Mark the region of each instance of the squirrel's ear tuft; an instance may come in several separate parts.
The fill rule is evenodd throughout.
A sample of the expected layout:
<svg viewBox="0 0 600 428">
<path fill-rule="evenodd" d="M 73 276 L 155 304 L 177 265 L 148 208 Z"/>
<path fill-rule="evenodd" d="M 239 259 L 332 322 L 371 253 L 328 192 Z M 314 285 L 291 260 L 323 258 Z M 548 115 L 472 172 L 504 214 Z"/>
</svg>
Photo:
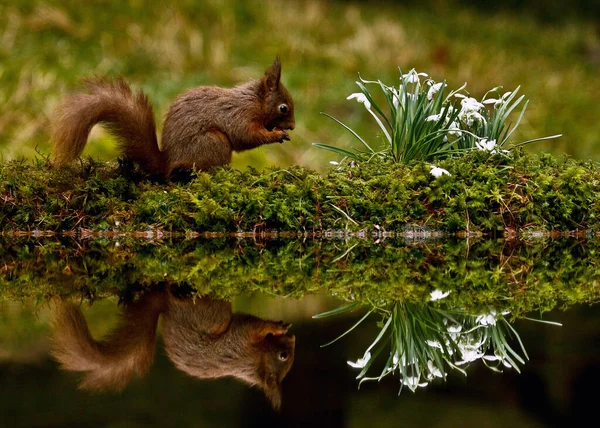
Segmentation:
<svg viewBox="0 0 600 428">
<path fill-rule="evenodd" d="M 279 57 L 276 57 L 271 66 L 267 69 L 265 73 L 264 80 L 265 88 L 270 91 L 275 91 L 278 89 L 280 80 L 281 72 L 281 65 Z"/>
</svg>

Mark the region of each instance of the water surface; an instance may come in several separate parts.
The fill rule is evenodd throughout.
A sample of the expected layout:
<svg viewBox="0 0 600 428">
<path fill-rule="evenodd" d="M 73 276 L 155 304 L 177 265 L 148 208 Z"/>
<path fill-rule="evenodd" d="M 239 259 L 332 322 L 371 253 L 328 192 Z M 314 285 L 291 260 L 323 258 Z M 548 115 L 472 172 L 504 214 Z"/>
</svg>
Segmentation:
<svg viewBox="0 0 600 428">
<path fill-rule="evenodd" d="M 598 311 L 598 241 L 580 238 L 513 240 L 421 240 L 391 239 L 257 240 L 232 238 L 152 241 L 121 237 L 85 239 L 66 237 L 35 238 L 11 236 L 2 240 L 0 290 L 2 301 L 0 309 L 0 421 L 11 421 L 11 426 L 63 426 L 87 424 L 91 426 L 256 426 L 300 426 L 317 420 L 330 426 L 458 426 L 562 426 L 581 421 L 594 410 L 588 390 L 596 384 L 600 362 Z M 187 331 L 216 329 L 228 322 L 238 322 L 252 332 L 261 331 L 273 341 L 295 337 L 292 366 L 281 382 L 281 410 L 274 412 L 272 398 L 262 385 L 252 386 L 242 362 L 233 361 L 230 371 L 218 365 L 207 340 L 195 337 L 184 349 L 192 354 L 186 363 L 179 360 L 173 342 L 181 343 Z M 70 308 L 88 328 L 94 340 L 117 335 L 119 325 L 124 326 L 125 346 L 118 349 L 102 343 L 86 351 L 125 356 L 132 343 L 143 348 L 137 360 L 112 377 L 103 376 L 105 365 L 82 367 L 61 357 L 56 344 L 69 333 L 60 319 L 60 308 Z M 360 368 L 352 368 L 347 361 L 358 363 L 373 342 L 371 355 L 380 350 L 364 377 L 377 376 L 392 369 L 381 381 L 359 383 Z M 430 357 L 417 364 L 423 374 L 416 384 L 407 379 L 416 373 L 414 360 L 401 352 L 421 352 Z M 502 329 L 506 343 L 524 362 L 504 347 L 504 354 L 489 344 Z M 426 368 L 428 359 L 445 370 L 445 380 Z M 312 317 L 352 303 L 353 307 L 326 318 Z M 431 354 L 436 347 L 432 334 L 453 353 Z M 170 298 L 172 305 L 191 304 L 177 315 L 166 310 Z M 371 312 L 355 329 L 329 346 L 321 347 L 346 332 Z M 563 326 L 540 323 L 526 318 L 558 322 Z M 469 342 L 472 362 L 464 352 Z M 275 321 L 265 328 L 262 319 Z"/>
</svg>

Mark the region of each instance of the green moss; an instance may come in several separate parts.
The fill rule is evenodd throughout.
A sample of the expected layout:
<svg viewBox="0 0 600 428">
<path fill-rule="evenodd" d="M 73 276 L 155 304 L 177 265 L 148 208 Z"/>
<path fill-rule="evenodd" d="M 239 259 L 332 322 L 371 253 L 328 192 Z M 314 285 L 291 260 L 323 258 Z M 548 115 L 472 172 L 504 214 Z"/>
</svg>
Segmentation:
<svg viewBox="0 0 600 428">
<path fill-rule="evenodd" d="M 430 165 L 423 163 L 407 166 L 378 162 L 345 164 L 323 176 L 299 166 L 260 173 L 252 169 L 241 171 L 223 167 L 210 173 L 199 173 L 190 183 L 164 183 L 148 180 L 125 165 L 104 164 L 88 161 L 64 169 L 55 169 L 43 162 L 12 161 L 0 166 L 0 230 L 42 230 L 63 231 L 83 228 L 98 231 L 114 230 L 124 232 L 154 229 L 176 232 L 196 231 L 225 232 L 264 230 L 309 232 L 332 229 L 401 231 L 415 226 L 452 233 L 465 231 L 495 234 L 510 230 L 568 231 L 578 229 L 598 229 L 597 221 L 600 208 L 600 170 L 596 164 L 568 159 L 559 160 L 549 155 L 533 156 L 515 150 L 509 157 L 473 151 L 459 158 L 441 161 L 436 164 L 451 173 L 435 179 L 430 173 Z"/>
<path fill-rule="evenodd" d="M 367 240 L 270 240 L 258 245 L 253 241 L 234 238 L 159 241 L 153 242 L 125 237 L 78 240 L 76 245 L 67 237 L 39 239 L 13 237 L 1 242 L 0 298 L 11 299 L 33 297 L 41 299 L 57 294 L 82 296 L 88 298 L 125 294 L 159 284 L 185 285 L 194 288 L 198 293 L 230 298 L 239 294 L 259 292 L 294 298 L 318 292 L 370 306 L 381 306 L 399 301 L 421 303 L 429 300 L 429 293 L 436 289 L 451 291 L 444 304 L 476 311 L 492 306 L 509 310 L 515 315 L 579 303 L 590 303 L 598 300 L 600 271 L 597 261 L 600 245 L 597 240 L 582 241 L 572 238 L 533 241 L 503 240 L 451 240 L 407 241 L 387 239 L 377 243 Z"/>
</svg>

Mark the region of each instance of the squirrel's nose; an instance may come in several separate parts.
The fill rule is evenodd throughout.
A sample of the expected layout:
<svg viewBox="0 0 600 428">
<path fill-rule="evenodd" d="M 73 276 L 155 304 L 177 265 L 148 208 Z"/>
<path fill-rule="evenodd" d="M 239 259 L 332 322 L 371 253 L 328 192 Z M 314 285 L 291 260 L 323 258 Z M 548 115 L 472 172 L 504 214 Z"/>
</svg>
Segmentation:
<svg viewBox="0 0 600 428">
<path fill-rule="evenodd" d="M 293 122 L 289 125 L 288 129 L 290 130 L 294 130 L 295 126 L 295 122 Z"/>
</svg>

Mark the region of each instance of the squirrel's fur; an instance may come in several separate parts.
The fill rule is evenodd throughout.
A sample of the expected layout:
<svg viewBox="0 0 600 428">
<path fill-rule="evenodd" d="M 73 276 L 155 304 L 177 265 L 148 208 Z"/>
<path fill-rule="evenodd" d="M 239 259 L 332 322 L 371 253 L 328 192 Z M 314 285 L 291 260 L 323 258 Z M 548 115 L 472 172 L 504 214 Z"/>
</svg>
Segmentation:
<svg viewBox="0 0 600 428">
<path fill-rule="evenodd" d="M 245 314 L 233 314 L 230 303 L 205 297 L 196 299 L 175 297 L 169 292 L 152 292 L 142 296 L 137 302 L 125 306 L 119 323 L 105 339 L 97 341 L 91 335 L 79 306 L 71 302 L 58 299 L 55 303 L 53 313 L 53 355 L 65 370 L 84 372 L 80 387 L 89 390 L 122 390 L 134 375 L 142 376 L 148 371 L 153 361 L 156 344 L 156 330 L 159 317 L 162 317 L 162 334 L 167 354 L 178 369 L 198 378 L 214 378 L 233 376 L 251 385 L 259 386 L 276 409 L 281 406 L 281 382 L 290 370 L 294 359 L 295 336 L 286 334 L 291 325 L 280 322 L 269 321 Z"/>
<path fill-rule="evenodd" d="M 160 149 L 157 140 L 153 108 L 146 95 L 140 91 L 135 93 L 122 78 L 113 79 L 95 78 L 83 80 L 88 92 L 70 95 L 56 108 L 52 124 L 52 136 L 53 156 L 57 164 L 65 164 L 80 156 L 87 142 L 89 133 L 95 124 L 102 124 L 116 139 L 122 155 L 140 165 L 147 173 L 168 176 L 178 168 L 204 170 L 230 163 L 233 151 L 243 151 L 266 144 L 290 140 L 286 130 L 295 128 L 293 99 L 281 82 L 281 64 L 277 57 L 262 78 L 231 88 L 224 88 L 213 86 L 200 86 L 181 94 L 170 107 L 164 123 Z"/>
</svg>

